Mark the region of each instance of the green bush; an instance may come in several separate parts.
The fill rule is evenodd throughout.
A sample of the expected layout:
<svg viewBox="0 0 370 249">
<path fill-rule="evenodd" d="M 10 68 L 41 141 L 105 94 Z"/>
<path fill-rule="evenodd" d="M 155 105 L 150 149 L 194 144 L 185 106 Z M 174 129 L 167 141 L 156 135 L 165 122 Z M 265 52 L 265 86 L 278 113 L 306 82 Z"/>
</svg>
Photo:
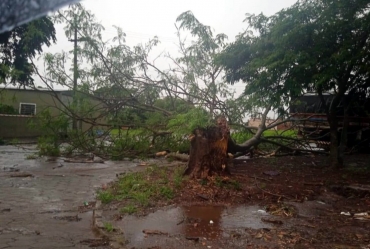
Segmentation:
<svg viewBox="0 0 370 249">
<path fill-rule="evenodd" d="M 15 107 L 9 105 L 3 104 L 0 103 L 0 114 L 7 114 L 14 115 L 18 114 L 18 110 L 14 108 Z"/>
<path fill-rule="evenodd" d="M 50 111 L 47 108 L 37 115 L 38 117 L 38 123 L 34 123 L 30 122 L 29 125 L 31 128 L 38 129 L 43 131 L 43 135 L 38 139 L 38 147 L 40 155 L 55 156 L 60 156 L 60 149 L 59 147 L 62 140 L 60 133 L 67 133 L 69 123 L 69 119 L 64 115 L 52 116 Z"/>
</svg>

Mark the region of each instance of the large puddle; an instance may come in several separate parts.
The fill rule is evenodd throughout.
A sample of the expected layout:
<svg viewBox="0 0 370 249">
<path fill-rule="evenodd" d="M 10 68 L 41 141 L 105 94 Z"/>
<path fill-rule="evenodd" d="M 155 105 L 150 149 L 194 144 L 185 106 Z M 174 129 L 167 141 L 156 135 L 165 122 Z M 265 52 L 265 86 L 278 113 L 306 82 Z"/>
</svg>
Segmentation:
<svg viewBox="0 0 370 249">
<path fill-rule="evenodd" d="M 259 207 L 255 206 L 242 206 L 229 208 L 221 206 L 190 206 L 188 207 L 177 207 L 164 210 L 159 210 L 144 217 L 126 216 L 120 221 L 117 221 L 116 226 L 121 228 L 130 244 L 136 244 L 142 242 L 146 237 L 142 230 L 151 230 L 158 231 L 172 235 L 181 235 L 185 237 L 205 238 L 211 240 L 221 237 L 230 237 L 229 231 L 235 229 L 254 228 L 252 229 L 270 228 L 272 224 L 268 224 L 261 221 L 260 219 L 269 215 Z"/>
</svg>

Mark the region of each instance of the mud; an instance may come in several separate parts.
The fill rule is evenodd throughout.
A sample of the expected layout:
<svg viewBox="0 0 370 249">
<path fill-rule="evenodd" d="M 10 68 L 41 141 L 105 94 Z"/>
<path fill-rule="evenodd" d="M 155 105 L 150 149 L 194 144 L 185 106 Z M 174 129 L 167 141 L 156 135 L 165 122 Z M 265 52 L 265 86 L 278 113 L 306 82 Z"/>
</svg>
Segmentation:
<svg viewBox="0 0 370 249">
<path fill-rule="evenodd" d="M 370 157 L 368 155 L 347 157 L 346 168 L 340 170 L 329 168 L 327 158 L 319 156 L 275 158 L 234 161 L 233 174 L 230 178 L 239 182 L 238 190 L 227 187 L 216 187 L 212 184 L 204 186 L 196 181 L 190 180 L 184 185 L 180 196 L 173 198 L 171 206 L 163 207 L 159 201 L 157 207 L 151 207 L 145 212 L 146 216 L 118 216 L 117 202 L 103 207 L 103 219 L 111 223 L 121 232 L 120 237 L 119 248 L 160 248 L 164 249 L 175 248 L 274 248 L 355 248 L 366 249 L 370 248 L 370 216 L 365 214 L 370 214 Z M 198 198 L 207 194 L 210 198 Z"/>
</svg>

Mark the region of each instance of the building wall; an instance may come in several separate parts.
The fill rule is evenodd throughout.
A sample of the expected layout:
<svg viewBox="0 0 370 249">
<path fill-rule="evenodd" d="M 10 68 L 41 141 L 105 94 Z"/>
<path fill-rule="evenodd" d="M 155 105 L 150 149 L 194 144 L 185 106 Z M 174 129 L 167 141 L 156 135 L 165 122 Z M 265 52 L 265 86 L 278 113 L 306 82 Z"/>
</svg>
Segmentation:
<svg viewBox="0 0 370 249">
<path fill-rule="evenodd" d="M 7 138 L 5 139 L 14 138 L 31 138 L 41 136 L 43 132 L 39 129 L 37 127 L 39 120 L 37 117 L 22 115 L 10 115 L 0 114 L 0 138 Z"/>
<path fill-rule="evenodd" d="M 37 123 L 38 119 L 37 115 L 41 113 L 43 110 L 48 109 L 52 116 L 57 116 L 63 113 L 64 108 L 63 104 L 67 106 L 72 102 L 72 97 L 71 92 L 65 91 L 53 92 L 42 90 L 38 91 L 34 90 L 16 89 L 1 89 L 0 96 L 0 103 L 12 106 L 18 111 L 20 107 L 20 103 L 25 103 L 36 104 L 36 116 L 14 115 L 0 115 L 0 138 L 23 138 L 36 137 L 42 135 L 42 130 L 38 128 L 36 124 L 33 129 L 29 124 L 30 122 Z M 104 107 L 103 104 L 91 99 L 89 101 L 93 107 L 89 117 L 93 119 L 97 117 L 102 112 Z M 78 127 L 82 128 L 82 132 L 92 128 L 92 124 L 80 121 Z M 96 120 L 96 122 L 106 124 L 105 119 L 101 118 Z M 72 121 L 70 124 L 70 128 L 72 128 Z M 93 127 L 96 128 L 104 128 L 102 127 Z"/>
<path fill-rule="evenodd" d="M 1 90 L 0 103 L 5 104 L 12 106 L 18 111 L 20 107 L 20 103 L 31 103 L 36 104 L 36 115 L 46 108 L 48 108 L 52 115 L 58 115 L 61 113 L 58 109 L 61 105 L 53 95 L 53 93 L 46 91 L 27 90 L 21 89 L 5 89 Z M 60 96 L 60 92 L 56 93 Z"/>
</svg>

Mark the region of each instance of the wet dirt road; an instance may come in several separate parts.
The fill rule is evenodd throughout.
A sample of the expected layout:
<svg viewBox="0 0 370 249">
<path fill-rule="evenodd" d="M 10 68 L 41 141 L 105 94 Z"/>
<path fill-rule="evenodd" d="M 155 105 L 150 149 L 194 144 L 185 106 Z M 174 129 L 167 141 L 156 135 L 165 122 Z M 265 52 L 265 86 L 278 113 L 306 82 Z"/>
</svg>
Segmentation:
<svg viewBox="0 0 370 249">
<path fill-rule="evenodd" d="M 93 248 L 110 248 L 106 245 L 94 245 L 88 242 L 96 239 L 91 227 L 92 217 L 92 211 L 81 212 L 81 207 L 95 200 L 96 190 L 104 184 L 112 181 L 117 173 L 129 171 L 138 164 L 127 162 L 83 163 L 66 163 L 60 159 L 50 162 L 46 162 L 46 157 L 34 160 L 27 160 L 26 156 L 35 152 L 35 146 L 27 146 L 22 148 L 11 146 L 0 146 L 0 249 L 11 248 Z M 32 175 L 27 177 L 14 177 L 14 174 L 25 174 Z"/>
</svg>

